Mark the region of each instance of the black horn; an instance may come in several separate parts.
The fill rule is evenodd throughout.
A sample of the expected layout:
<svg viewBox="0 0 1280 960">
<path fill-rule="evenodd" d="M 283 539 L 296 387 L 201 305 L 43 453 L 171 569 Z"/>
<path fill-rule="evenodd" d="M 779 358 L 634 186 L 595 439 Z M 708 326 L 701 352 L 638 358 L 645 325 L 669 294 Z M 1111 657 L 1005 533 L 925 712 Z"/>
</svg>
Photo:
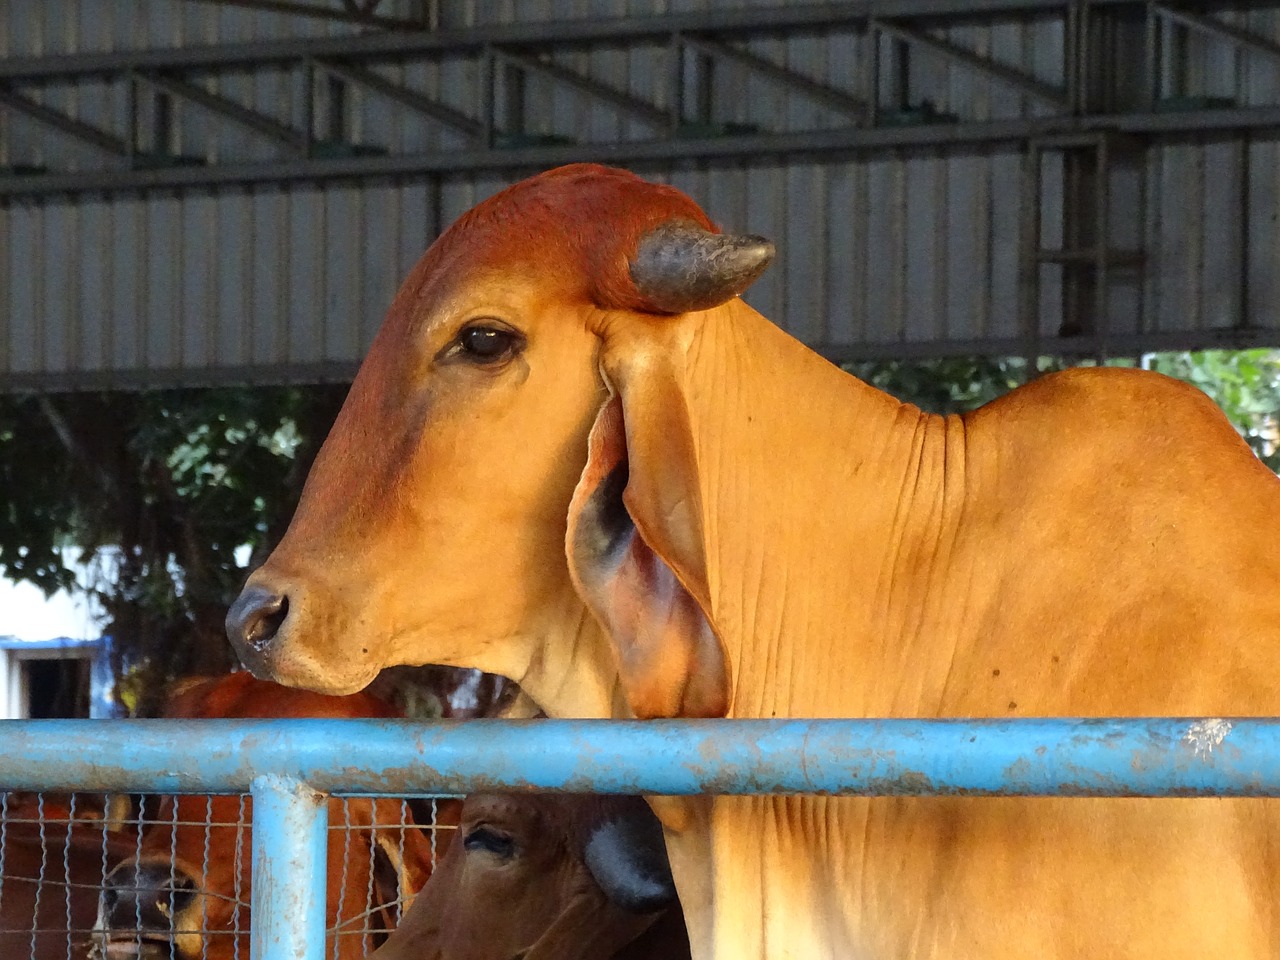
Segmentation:
<svg viewBox="0 0 1280 960">
<path fill-rule="evenodd" d="M 594 879 L 611 902 L 626 910 L 637 913 L 653 913 L 676 902 L 676 891 L 668 860 L 661 826 L 646 804 L 638 798 L 603 798 L 585 838 L 583 860 Z"/>
<path fill-rule="evenodd" d="M 761 236 L 713 233 L 688 220 L 676 220 L 664 223 L 652 229 L 640 239 L 635 256 L 630 263 L 630 275 L 637 290 L 654 310 L 671 314 L 708 309 L 739 295 L 761 275 L 775 254 L 774 244 Z"/>
</svg>

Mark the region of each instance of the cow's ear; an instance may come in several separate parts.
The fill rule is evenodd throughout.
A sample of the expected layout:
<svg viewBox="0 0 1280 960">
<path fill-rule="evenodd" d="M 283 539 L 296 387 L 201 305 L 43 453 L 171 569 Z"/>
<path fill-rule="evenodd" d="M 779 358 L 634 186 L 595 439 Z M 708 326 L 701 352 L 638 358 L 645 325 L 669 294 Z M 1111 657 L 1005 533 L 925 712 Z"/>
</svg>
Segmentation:
<svg viewBox="0 0 1280 960">
<path fill-rule="evenodd" d="M 611 392 L 590 432 L 588 460 L 571 503 L 566 549 L 575 586 L 612 641 L 628 706 L 637 717 L 718 717 L 727 714 L 730 695 L 729 663 L 712 619 L 705 550 L 700 475 L 690 412 L 679 365 L 665 352 L 632 343 L 606 345 L 601 368 Z"/>
<path fill-rule="evenodd" d="M 421 830 L 409 824 L 381 827 L 377 826 L 376 803 L 372 858 L 373 881 L 378 900 L 378 906 L 384 913 L 383 919 L 388 930 L 396 929 L 397 921 L 410 907 L 430 876 L 432 863 L 430 843 Z"/>
</svg>

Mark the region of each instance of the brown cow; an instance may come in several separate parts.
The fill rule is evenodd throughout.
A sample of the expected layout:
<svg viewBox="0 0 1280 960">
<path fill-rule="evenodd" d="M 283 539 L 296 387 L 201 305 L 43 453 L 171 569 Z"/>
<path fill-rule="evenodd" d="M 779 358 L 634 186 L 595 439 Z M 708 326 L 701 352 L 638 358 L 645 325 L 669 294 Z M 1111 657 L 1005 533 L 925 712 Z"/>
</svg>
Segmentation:
<svg viewBox="0 0 1280 960">
<path fill-rule="evenodd" d="M 374 955 L 373 960 L 676 960 L 689 957 L 689 945 L 666 857 L 660 825 L 639 797 L 474 794 L 463 805 L 460 826 L 440 864 L 397 930 Z"/>
<path fill-rule="evenodd" d="M 107 958 L 169 958 L 171 946 L 177 960 L 217 960 L 248 956 L 250 919 L 251 801 L 235 796 L 180 796 L 163 798 L 143 831 L 139 852 L 122 860 L 112 872 L 103 895 L 96 933 L 101 955 Z M 365 956 L 397 922 L 400 910 L 425 883 L 432 869 L 431 841 L 411 822 L 405 824 L 400 800 L 335 799 L 330 801 L 330 825 L 352 828 L 330 837 L 327 860 L 328 890 L 326 924 L 339 930 L 336 949 L 331 935 L 325 956 L 343 960 Z M 393 718 L 399 715 L 387 703 L 366 694 L 335 698 L 289 689 L 240 673 L 186 683 L 170 699 L 164 714 L 172 718 Z M 440 820 L 455 823 L 458 803 L 449 801 Z M 373 916 L 364 916 L 368 894 L 373 893 Z M 362 932 L 372 925 L 375 937 Z"/>
<path fill-rule="evenodd" d="M 98 908 L 99 894 L 107 868 L 133 851 L 136 840 L 133 832 L 109 829 L 98 797 L 77 796 L 74 808 L 66 798 L 46 798 L 45 802 L 11 794 L 3 809 L 4 824 L 0 831 L 0 957 L 39 960 L 61 960 L 86 957 Z"/>
<path fill-rule="evenodd" d="M 965 417 L 930 416 L 849 376 L 767 321 L 738 297 L 773 253 L 766 240 L 720 235 L 690 198 L 625 172 L 579 165 L 534 177 L 488 199 L 446 230 L 406 280 L 312 469 L 291 528 L 230 611 L 227 628 L 244 661 L 261 674 L 332 693 L 359 688 L 385 664 L 440 662 L 510 675 L 552 716 L 903 717 L 1280 714 L 1280 536 L 1280 484 L 1198 389 L 1142 370 L 1088 369 L 1043 377 Z M 738 796 L 655 800 L 698 960 L 782 957 L 947 959 L 1280 958 L 1280 803 L 1261 801 L 788 797 Z M 1232 749 L 1229 723 L 1224 735 L 1202 749 Z"/>
</svg>

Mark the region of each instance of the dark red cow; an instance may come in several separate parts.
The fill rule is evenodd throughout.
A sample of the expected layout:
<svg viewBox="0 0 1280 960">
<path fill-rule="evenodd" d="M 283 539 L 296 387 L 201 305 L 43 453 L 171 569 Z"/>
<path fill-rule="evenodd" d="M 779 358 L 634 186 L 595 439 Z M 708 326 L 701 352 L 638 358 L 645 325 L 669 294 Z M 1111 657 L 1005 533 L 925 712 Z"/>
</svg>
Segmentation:
<svg viewBox="0 0 1280 960">
<path fill-rule="evenodd" d="M 4 823 L 0 833 L 0 958 L 41 960 L 62 960 L 86 957 L 98 907 L 99 893 L 106 868 L 134 850 L 135 837 L 131 832 L 107 829 L 101 797 L 78 797 L 74 807 L 67 796 L 48 797 L 42 802 L 33 795 L 10 795 L 3 808 Z"/>
<path fill-rule="evenodd" d="M 461 824 L 439 866 L 399 928 L 372 957 L 377 960 L 688 960 L 689 944 L 657 820 L 639 797 L 475 794 L 463 804 Z"/>
<path fill-rule="evenodd" d="M 184 796 L 163 798 L 142 833 L 139 851 L 116 865 L 103 894 L 95 938 L 104 957 L 134 960 L 230 960 L 249 956 L 251 840 L 251 801 L 235 796 Z M 331 833 L 326 864 L 328 881 L 326 922 L 330 932 L 325 957 L 334 960 L 362 958 L 379 943 L 432 872 L 432 845 L 428 834 L 413 823 L 400 800 L 336 799 L 330 801 L 330 826 L 350 826 L 349 830 Z M 186 682 L 171 698 L 164 714 L 173 718 L 392 718 L 400 715 L 386 703 L 366 693 L 336 698 L 287 688 L 239 674 Z M 439 823 L 456 823 L 458 802 L 452 801 L 441 807 Z"/>
</svg>

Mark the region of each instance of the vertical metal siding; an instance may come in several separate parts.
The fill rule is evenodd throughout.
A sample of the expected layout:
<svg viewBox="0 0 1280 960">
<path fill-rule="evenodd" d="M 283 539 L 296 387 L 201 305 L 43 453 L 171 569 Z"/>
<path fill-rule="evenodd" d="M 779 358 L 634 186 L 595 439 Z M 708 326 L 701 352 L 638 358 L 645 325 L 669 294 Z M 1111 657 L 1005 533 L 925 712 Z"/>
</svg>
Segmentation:
<svg viewBox="0 0 1280 960">
<path fill-rule="evenodd" d="M 0 209 L 0 375 L 119 371 L 145 381 L 148 371 L 256 370 L 259 378 L 295 365 L 354 362 L 362 355 L 404 275 L 439 228 L 507 183 L 504 177 L 486 174 L 398 185 L 230 188 L 127 199 L 16 203 Z M 1020 338 L 1019 289 L 1024 219 L 1023 160 L 1017 153 L 974 149 L 961 154 L 884 154 L 862 161 L 776 165 L 675 165 L 662 176 L 698 198 L 725 227 L 763 233 L 779 243 L 779 260 L 747 299 L 806 341 L 836 345 L 957 342 Z M 1111 182 L 1113 247 L 1146 249 L 1146 272 L 1114 271 L 1106 328 L 1119 333 L 1278 325 L 1280 242 L 1273 214 L 1280 199 L 1277 145 L 1261 139 L 1246 148 L 1213 144 L 1169 146 L 1147 154 L 1145 204 L 1136 165 L 1118 166 Z M 115 4 L 68 0 L 39 4 L 0 0 L 0 52 L 15 55 L 213 43 L 350 31 L 350 25 L 170 0 Z M 1044 105 L 999 81 L 922 52 L 913 57 L 909 99 L 978 119 L 1040 115 Z M 712 119 L 797 132 L 834 121 L 830 109 L 735 64 L 720 63 Z M 594 141 L 648 138 L 653 125 L 535 74 L 526 81 L 526 130 Z M 1241 105 L 1275 102 L 1280 62 L 1237 53 L 1226 43 L 1198 36 L 1186 45 L 1185 93 L 1233 97 Z M 712 0 L 510 0 L 442 5 L 445 26 L 704 9 Z M 1047 21 L 942 30 L 940 37 L 1061 84 L 1063 30 Z M 352 92 L 351 131 L 357 141 L 419 152 L 458 148 L 464 138 L 436 121 L 389 107 L 377 94 Z M 664 55 L 597 50 L 556 53 L 556 62 L 665 109 L 669 103 L 669 66 Z M 750 51 L 857 95 L 861 68 L 840 39 L 753 40 Z M 179 105 L 175 129 L 184 151 L 249 160 L 278 158 L 283 148 L 231 122 Z M 70 141 L 27 136 L 26 119 L 7 114 L 0 128 L 0 163 L 43 163 L 67 170 L 102 164 L 99 155 Z M 475 116 L 470 98 L 479 61 L 377 67 L 383 75 Z M 302 79 L 282 74 L 220 77 L 209 86 L 282 121 L 301 115 Z M 89 122 L 122 122 L 128 101 L 123 87 L 50 91 L 48 101 Z M 1054 336 L 1061 318 L 1061 270 L 1042 267 L 1039 333 Z M 1041 203 L 1043 247 L 1062 246 L 1062 196 L 1050 190 Z M 1280 38 L 1280 16 L 1256 9 L 1227 17 L 1244 27 Z M 1045 154 L 1045 182 L 1061 175 L 1055 155 Z M 409 16 L 414 4 L 404 0 L 388 11 Z"/>
</svg>

